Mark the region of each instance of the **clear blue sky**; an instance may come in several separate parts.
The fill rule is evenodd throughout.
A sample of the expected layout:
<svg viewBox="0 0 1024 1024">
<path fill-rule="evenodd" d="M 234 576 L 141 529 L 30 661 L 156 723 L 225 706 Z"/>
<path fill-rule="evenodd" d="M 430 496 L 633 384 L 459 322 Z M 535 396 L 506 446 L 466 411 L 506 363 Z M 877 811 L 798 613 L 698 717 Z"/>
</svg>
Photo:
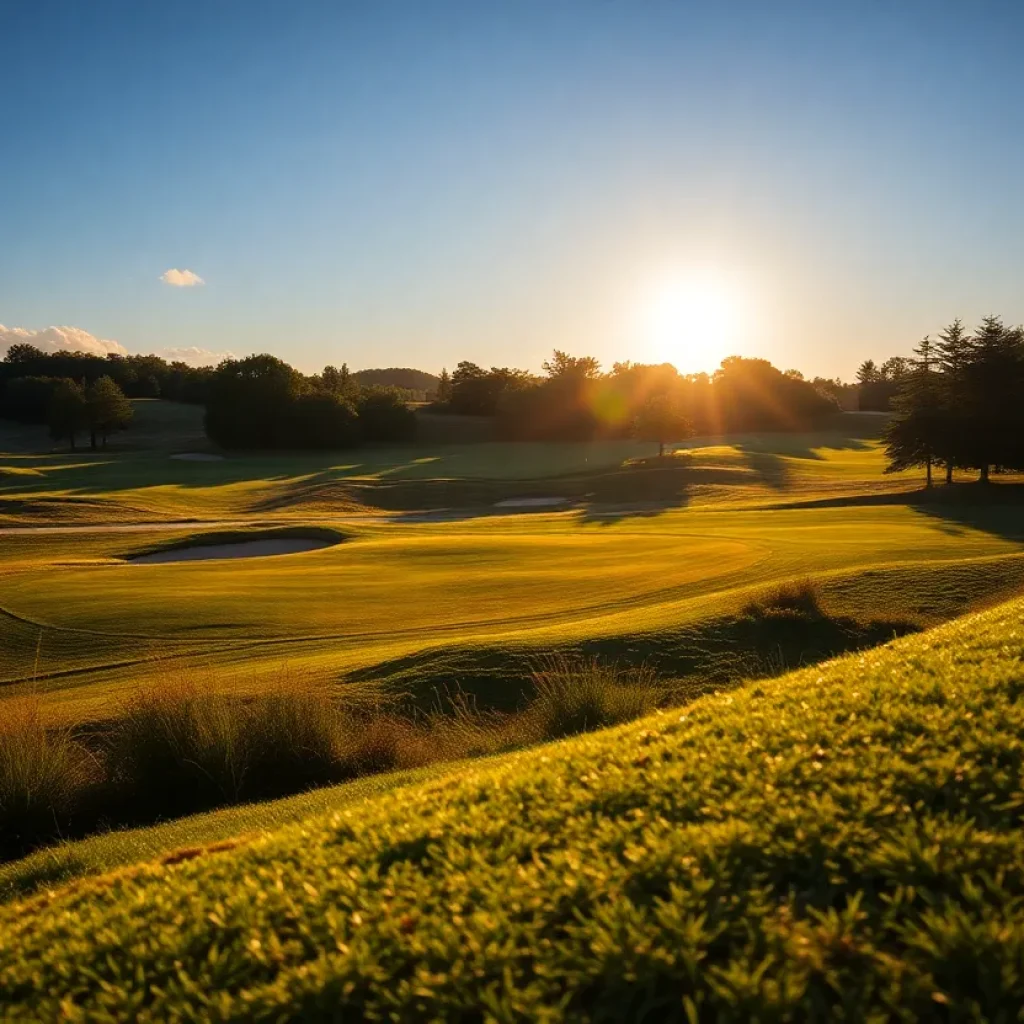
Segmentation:
<svg viewBox="0 0 1024 1024">
<path fill-rule="evenodd" d="M 214 352 L 272 351 L 306 370 L 345 360 L 352 366 L 412 365 L 435 371 L 460 359 L 536 368 L 554 346 L 603 360 L 670 358 L 684 369 L 713 368 L 722 346 L 812 373 L 850 376 L 861 359 L 908 351 L 918 338 L 958 314 L 973 322 L 990 310 L 1024 320 L 1024 3 L 890 1 L 838 3 L 502 0 L 390 2 L 137 2 L 2 0 L 0 13 L 5 75 L 0 107 L 0 325 L 32 330 L 66 324 L 138 351 L 199 347 Z M 662 286 L 679 295 L 655 343 L 644 311 Z M 203 285 L 176 288 L 159 280 L 171 268 L 197 273 Z M 716 313 L 728 314 L 730 337 L 717 337 Z M 694 306 L 701 340 L 683 326 Z"/>
</svg>

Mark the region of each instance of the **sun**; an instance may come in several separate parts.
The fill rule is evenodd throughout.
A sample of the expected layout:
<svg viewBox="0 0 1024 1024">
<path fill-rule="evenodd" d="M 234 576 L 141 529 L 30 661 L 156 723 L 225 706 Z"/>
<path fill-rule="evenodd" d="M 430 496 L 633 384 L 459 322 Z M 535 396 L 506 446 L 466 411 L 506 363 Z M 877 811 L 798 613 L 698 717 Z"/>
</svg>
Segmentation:
<svg viewBox="0 0 1024 1024">
<path fill-rule="evenodd" d="M 652 287 L 642 309 L 642 342 L 650 360 L 656 362 L 670 362 L 682 372 L 712 372 L 726 356 L 734 354 L 742 334 L 743 312 L 740 294 L 721 274 L 702 272 L 667 277 Z"/>
</svg>

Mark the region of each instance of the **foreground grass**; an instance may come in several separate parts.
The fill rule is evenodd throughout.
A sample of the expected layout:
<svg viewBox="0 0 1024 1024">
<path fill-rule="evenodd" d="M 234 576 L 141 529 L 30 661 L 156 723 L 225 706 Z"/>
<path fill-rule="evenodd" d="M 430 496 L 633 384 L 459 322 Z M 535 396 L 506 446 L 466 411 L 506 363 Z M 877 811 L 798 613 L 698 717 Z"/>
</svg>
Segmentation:
<svg viewBox="0 0 1024 1024">
<path fill-rule="evenodd" d="M 1024 763 L 1024 602 L 1015 602 L 883 648 L 715 697 L 611 731 L 563 742 L 313 818 L 228 851 L 131 868 L 0 910 L 0 1000 L 14 1019 L 257 1020 L 398 1019 L 533 1020 L 1016 1019 L 1024 999 L 1024 853 L 1022 767 Z"/>
<path fill-rule="evenodd" d="M 453 763 L 371 776 L 333 787 L 325 787 L 283 799 L 232 807 L 187 817 L 150 827 L 114 831 L 44 849 L 20 860 L 0 865 L 0 902 L 4 902 L 80 878 L 171 853 L 184 860 L 183 850 L 202 855 L 211 844 L 254 837 L 289 824 L 461 768 L 461 764 Z"/>
</svg>

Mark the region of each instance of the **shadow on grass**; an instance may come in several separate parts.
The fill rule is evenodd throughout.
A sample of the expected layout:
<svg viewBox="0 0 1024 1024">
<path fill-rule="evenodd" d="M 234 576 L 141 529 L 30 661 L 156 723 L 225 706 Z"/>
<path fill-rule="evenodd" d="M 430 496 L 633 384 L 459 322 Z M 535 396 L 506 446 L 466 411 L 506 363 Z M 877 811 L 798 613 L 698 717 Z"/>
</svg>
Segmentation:
<svg viewBox="0 0 1024 1024">
<path fill-rule="evenodd" d="M 994 482 L 987 484 L 968 482 L 949 485 L 937 485 L 930 489 L 830 497 L 762 506 L 765 510 L 856 507 L 905 506 L 933 520 L 937 528 L 952 535 L 961 535 L 969 529 L 992 534 L 1007 540 L 1024 542 L 1024 484 L 1015 482 Z"/>
<path fill-rule="evenodd" d="M 648 634 L 609 637 L 547 647 L 481 646 L 413 654 L 348 674 L 348 682 L 372 683 L 397 694 L 414 707 L 429 707 L 439 694 L 454 687 L 469 695 L 481 708 L 503 711 L 518 710 L 533 697 L 532 681 L 538 659 L 562 657 L 592 659 L 627 666 L 647 665 L 662 677 L 672 679 L 682 695 L 697 696 L 706 689 L 779 674 L 848 652 L 878 645 L 921 628 L 916 624 L 899 618 L 862 620 L 825 612 L 812 588 L 814 599 L 795 606 L 779 605 L 770 592 L 766 603 L 753 602 L 735 615 L 721 617 L 687 628 Z"/>
</svg>

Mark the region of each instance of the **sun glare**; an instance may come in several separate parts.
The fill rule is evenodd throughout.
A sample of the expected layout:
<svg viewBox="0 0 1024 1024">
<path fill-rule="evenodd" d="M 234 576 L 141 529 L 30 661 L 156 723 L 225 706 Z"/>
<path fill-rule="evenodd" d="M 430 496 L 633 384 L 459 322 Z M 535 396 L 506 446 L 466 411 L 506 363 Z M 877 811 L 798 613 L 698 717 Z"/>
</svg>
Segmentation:
<svg viewBox="0 0 1024 1024">
<path fill-rule="evenodd" d="M 712 372 L 727 355 L 735 354 L 740 338 L 743 320 L 741 300 L 735 289 L 719 276 L 711 274 L 690 274 L 666 279 L 653 288 L 643 309 L 643 339 L 650 361 L 672 363 L 682 372 Z"/>
</svg>

